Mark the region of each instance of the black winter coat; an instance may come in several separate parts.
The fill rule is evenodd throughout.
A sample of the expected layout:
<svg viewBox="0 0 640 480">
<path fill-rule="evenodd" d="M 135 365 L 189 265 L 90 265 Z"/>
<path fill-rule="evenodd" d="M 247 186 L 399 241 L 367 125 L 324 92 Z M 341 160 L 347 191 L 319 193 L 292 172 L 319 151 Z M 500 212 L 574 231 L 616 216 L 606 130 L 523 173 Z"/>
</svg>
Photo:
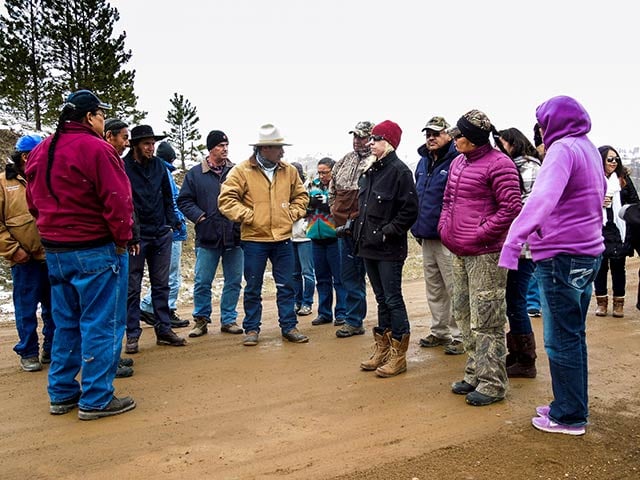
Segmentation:
<svg viewBox="0 0 640 480">
<path fill-rule="evenodd" d="M 178 207 L 185 217 L 194 223 L 196 236 L 195 243 L 197 247 L 210 248 L 229 248 L 240 245 L 240 225 L 229 220 L 221 214 L 218 208 L 218 200 L 221 185 L 234 164 L 228 160 L 220 177 L 202 163 L 191 168 L 185 177 L 177 201 Z M 201 222 L 197 223 L 203 213 L 206 217 Z"/>
<path fill-rule="evenodd" d="M 176 216 L 173 204 L 173 196 L 167 170 L 163 161 L 157 157 L 153 156 L 145 166 L 137 162 L 133 159 L 133 149 L 124 158 L 125 169 L 131 184 L 134 209 L 134 237 L 138 228 L 141 238 L 156 238 L 165 234 L 171 229 L 177 230 L 181 228 L 181 223 Z"/>
<path fill-rule="evenodd" d="M 418 200 L 412 172 L 397 156 L 395 152 L 391 152 L 386 156 L 376 162 L 361 175 L 359 182 L 359 213 L 355 220 L 353 230 L 355 253 L 362 258 L 387 261 L 403 261 L 407 255 L 407 232 L 415 222 L 418 214 Z"/>
</svg>

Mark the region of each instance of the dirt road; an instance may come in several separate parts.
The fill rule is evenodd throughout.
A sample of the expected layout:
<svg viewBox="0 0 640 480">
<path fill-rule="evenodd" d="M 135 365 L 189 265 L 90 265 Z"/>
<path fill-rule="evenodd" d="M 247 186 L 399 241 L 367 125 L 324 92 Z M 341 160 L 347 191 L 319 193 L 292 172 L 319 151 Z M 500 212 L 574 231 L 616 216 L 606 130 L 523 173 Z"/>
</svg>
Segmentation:
<svg viewBox="0 0 640 480">
<path fill-rule="evenodd" d="M 207 336 L 191 340 L 186 348 L 157 347 L 151 329 L 145 327 L 133 377 L 116 380 L 117 395 L 134 395 L 138 407 L 125 415 L 89 422 L 78 421 L 76 412 L 58 417 L 49 415 L 45 372 L 23 373 L 11 349 L 17 338 L 12 324 L 0 325 L 0 479 L 26 479 L 324 479 L 328 478 L 355 479 L 640 479 L 640 314 L 633 306 L 637 284 L 637 262 L 630 266 L 627 315 L 624 319 L 589 317 L 588 335 L 590 363 L 591 423 L 584 438 L 540 433 L 529 425 L 536 406 L 550 400 L 550 379 L 542 343 L 540 318 L 533 322 L 539 341 L 538 379 L 512 381 L 506 401 L 485 408 L 471 407 L 450 391 L 450 383 L 461 378 L 464 356 L 446 356 L 441 349 L 422 349 L 416 343 L 428 332 L 429 318 L 422 280 L 405 283 L 404 292 L 413 328 L 407 373 L 387 380 L 359 370 L 359 362 L 369 356 L 375 308 L 370 297 L 367 335 L 338 340 L 331 325 L 311 327 L 311 317 L 300 317 L 300 329 L 311 337 L 310 344 L 294 345 L 283 341 L 276 326 L 274 299 L 265 300 L 264 327 L 258 347 L 242 347 L 241 336 L 222 334 L 214 327 Z M 189 319 L 189 305 L 179 311 Z"/>
</svg>

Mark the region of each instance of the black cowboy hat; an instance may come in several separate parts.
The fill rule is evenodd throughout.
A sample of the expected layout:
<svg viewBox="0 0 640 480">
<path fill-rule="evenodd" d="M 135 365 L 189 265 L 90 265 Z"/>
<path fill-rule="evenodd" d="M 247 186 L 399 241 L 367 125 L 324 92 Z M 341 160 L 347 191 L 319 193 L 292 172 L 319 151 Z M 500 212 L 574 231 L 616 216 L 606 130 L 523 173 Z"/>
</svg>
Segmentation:
<svg viewBox="0 0 640 480">
<path fill-rule="evenodd" d="M 152 138 L 156 141 L 162 140 L 168 136 L 166 135 L 155 135 L 151 126 L 147 125 L 139 125 L 130 130 L 131 135 L 129 139 L 130 142 L 133 143 L 142 139 L 148 138 Z"/>
</svg>

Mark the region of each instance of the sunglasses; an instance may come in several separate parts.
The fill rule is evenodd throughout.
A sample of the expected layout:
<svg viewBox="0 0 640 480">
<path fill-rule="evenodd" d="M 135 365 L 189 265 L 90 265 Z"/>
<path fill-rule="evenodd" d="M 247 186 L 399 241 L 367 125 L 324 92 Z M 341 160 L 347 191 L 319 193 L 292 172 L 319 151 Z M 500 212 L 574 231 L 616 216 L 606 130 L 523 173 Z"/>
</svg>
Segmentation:
<svg viewBox="0 0 640 480">
<path fill-rule="evenodd" d="M 371 141 L 379 141 L 384 140 L 384 137 L 379 135 L 373 135 L 369 137 L 370 142 Z"/>
<path fill-rule="evenodd" d="M 428 132 L 424 135 L 426 135 L 426 138 L 436 138 L 441 135 L 442 131 L 437 131 L 439 132 Z"/>
<path fill-rule="evenodd" d="M 461 133 L 458 134 L 453 137 L 455 141 L 456 140 L 457 140 L 464 137 L 465 136 Z"/>
<path fill-rule="evenodd" d="M 606 159 L 607 163 L 618 163 L 620 162 L 620 158 L 618 157 L 611 157 Z"/>
</svg>

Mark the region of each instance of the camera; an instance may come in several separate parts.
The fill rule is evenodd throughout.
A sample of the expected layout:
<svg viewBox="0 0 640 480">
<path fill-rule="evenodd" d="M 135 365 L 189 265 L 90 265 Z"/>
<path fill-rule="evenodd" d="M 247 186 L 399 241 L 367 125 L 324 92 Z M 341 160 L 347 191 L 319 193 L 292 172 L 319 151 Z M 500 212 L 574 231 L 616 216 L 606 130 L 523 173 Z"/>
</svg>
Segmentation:
<svg viewBox="0 0 640 480">
<path fill-rule="evenodd" d="M 344 225 L 336 227 L 336 236 L 339 238 L 343 238 L 347 236 L 351 236 L 352 235 L 352 231 L 354 220 L 352 219 L 347 219 L 346 223 Z"/>
</svg>

